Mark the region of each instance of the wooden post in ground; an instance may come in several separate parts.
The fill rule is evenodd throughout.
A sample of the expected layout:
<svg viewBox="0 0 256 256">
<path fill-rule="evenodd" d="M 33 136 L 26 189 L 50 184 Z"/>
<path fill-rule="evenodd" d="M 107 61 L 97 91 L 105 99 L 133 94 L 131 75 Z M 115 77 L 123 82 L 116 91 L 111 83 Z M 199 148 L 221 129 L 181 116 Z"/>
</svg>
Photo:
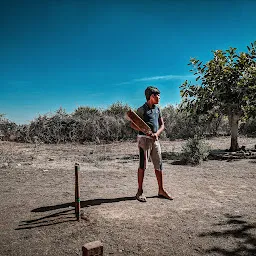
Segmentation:
<svg viewBox="0 0 256 256">
<path fill-rule="evenodd" d="M 79 185 L 80 167 L 78 163 L 76 163 L 75 166 L 75 214 L 78 221 L 80 221 L 80 196 Z"/>
<path fill-rule="evenodd" d="M 91 242 L 86 244 L 82 247 L 82 252 L 83 252 L 82 256 L 103 256 L 103 244 L 99 241 L 93 241 L 95 242 Z"/>
</svg>

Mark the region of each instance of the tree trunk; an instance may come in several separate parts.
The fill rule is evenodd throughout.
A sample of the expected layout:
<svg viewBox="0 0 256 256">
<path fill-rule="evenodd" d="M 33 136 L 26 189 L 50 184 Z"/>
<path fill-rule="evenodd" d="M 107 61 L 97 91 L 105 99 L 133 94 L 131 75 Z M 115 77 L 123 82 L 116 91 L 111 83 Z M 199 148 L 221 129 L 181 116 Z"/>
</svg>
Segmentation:
<svg viewBox="0 0 256 256">
<path fill-rule="evenodd" d="M 231 134 L 231 142 L 230 151 L 233 152 L 238 150 L 239 149 L 238 140 L 238 124 L 240 117 L 239 115 L 232 113 L 228 115 L 229 122 Z"/>
</svg>

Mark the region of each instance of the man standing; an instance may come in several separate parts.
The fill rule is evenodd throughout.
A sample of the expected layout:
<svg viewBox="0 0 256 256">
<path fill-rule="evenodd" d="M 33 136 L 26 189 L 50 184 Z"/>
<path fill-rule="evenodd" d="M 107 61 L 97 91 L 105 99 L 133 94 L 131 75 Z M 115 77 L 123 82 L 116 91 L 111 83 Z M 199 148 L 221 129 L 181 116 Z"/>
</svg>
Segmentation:
<svg viewBox="0 0 256 256">
<path fill-rule="evenodd" d="M 149 156 L 154 166 L 156 176 L 158 184 L 158 197 L 173 200 L 173 198 L 164 190 L 163 185 L 162 160 L 160 143 L 158 138 L 161 133 L 164 129 L 164 123 L 161 112 L 159 108 L 156 104 L 158 104 L 160 100 L 160 91 L 156 87 L 150 86 L 145 89 L 146 103 L 137 109 L 137 113 L 147 124 L 152 130 L 152 134 L 144 134 L 143 132 L 139 131 L 138 137 L 139 157 L 138 180 L 138 190 L 136 195 L 136 199 L 141 202 L 145 202 L 147 201 L 146 197 L 143 193 L 143 184 L 145 169 L 147 168 L 148 160 Z M 131 123 L 131 127 L 136 130 L 138 130 L 136 126 Z"/>
</svg>

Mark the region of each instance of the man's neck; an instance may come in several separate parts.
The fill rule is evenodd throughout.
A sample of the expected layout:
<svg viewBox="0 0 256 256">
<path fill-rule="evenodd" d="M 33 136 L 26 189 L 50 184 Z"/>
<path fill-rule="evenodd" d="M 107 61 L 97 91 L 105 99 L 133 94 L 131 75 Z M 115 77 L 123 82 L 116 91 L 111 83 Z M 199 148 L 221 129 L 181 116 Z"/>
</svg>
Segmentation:
<svg viewBox="0 0 256 256">
<path fill-rule="evenodd" d="M 146 102 L 148 103 L 147 104 L 151 110 L 154 106 L 154 105 L 150 100 Z"/>
</svg>

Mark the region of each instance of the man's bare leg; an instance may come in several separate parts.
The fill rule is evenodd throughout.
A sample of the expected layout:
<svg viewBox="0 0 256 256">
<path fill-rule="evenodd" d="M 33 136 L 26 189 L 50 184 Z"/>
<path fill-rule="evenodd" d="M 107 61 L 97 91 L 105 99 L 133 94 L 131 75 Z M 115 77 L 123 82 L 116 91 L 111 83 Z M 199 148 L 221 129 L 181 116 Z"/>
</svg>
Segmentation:
<svg viewBox="0 0 256 256">
<path fill-rule="evenodd" d="M 145 170 L 140 168 L 138 170 L 138 191 L 143 191 L 143 183 Z"/>
<path fill-rule="evenodd" d="M 146 202 L 146 198 L 143 194 L 143 183 L 145 170 L 140 168 L 138 170 L 138 191 L 136 195 L 137 200 L 141 201 L 142 202 Z"/>
<path fill-rule="evenodd" d="M 159 197 L 165 198 L 170 200 L 174 200 L 173 199 L 170 195 L 169 197 L 168 193 L 164 190 L 163 185 L 163 176 L 162 171 L 156 170 L 155 169 L 155 173 L 157 180 L 159 189 L 158 194 Z"/>
</svg>

